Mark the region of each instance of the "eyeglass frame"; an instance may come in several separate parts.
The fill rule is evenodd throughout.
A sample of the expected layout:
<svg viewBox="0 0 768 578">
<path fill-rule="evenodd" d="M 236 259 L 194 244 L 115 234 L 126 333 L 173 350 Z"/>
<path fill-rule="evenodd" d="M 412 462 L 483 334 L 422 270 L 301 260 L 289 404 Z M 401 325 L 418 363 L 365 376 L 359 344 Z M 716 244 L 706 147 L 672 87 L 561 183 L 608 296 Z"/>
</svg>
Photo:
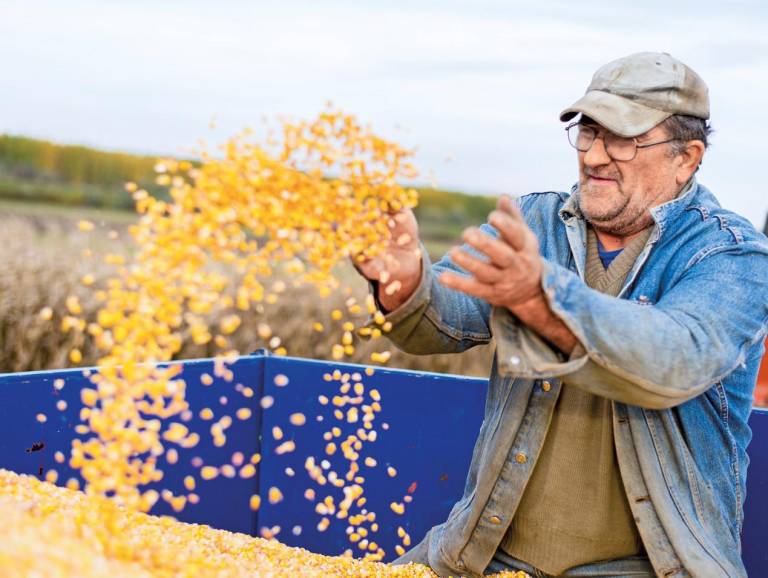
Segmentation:
<svg viewBox="0 0 768 578">
<path fill-rule="evenodd" d="M 580 152 L 588 152 L 594 144 L 595 140 L 600 136 L 600 131 L 595 129 L 588 125 L 584 124 L 579 121 L 576 121 L 565 127 L 568 142 L 573 148 Z M 637 155 L 637 149 L 649 148 L 658 145 L 681 140 L 678 138 L 672 138 L 662 141 L 651 143 L 637 143 L 637 137 L 622 137 L 603 128 L 603 132 L 608 132 L 620 138 L 632 141 L 635 146 L 635 150 L 633 156 L 628 159 L 617 159 L 608 152 L 608 148 L 605 142 L 604 135 L 600 138 L 603 138 L 603 144 L 606 153 L 612 160 L 622 162 L 628 162 L 634 160 Z M 588 148 L 584 150 L 579 149 L 575 144 L 571 142 L 569 130 L 575 126 L 581 126 L 593 130 L 595 134 Z"/>
</svg>

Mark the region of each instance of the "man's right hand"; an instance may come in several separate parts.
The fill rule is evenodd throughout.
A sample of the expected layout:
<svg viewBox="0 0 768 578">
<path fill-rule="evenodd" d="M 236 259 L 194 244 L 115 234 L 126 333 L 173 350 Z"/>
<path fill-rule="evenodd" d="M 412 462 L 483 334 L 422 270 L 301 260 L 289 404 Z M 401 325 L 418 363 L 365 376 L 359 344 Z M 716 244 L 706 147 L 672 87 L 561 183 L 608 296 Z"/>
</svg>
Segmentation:
<svg viewBox="0 0 768 578">
<path fill-rule="evenodd" d="M 409 298 L 418 286 L 421 279 L 421 250 L 418 234 L 418 226 L 413 210 L 404 209 L 391 215 L 390 227 L 391 239 L 384 253 L 359 263 L 355 257 L 353 262 L 357 270 L 368 280 L 378 282 L 377 299 L 386 312 L 395 310 Z"/>
</svg>

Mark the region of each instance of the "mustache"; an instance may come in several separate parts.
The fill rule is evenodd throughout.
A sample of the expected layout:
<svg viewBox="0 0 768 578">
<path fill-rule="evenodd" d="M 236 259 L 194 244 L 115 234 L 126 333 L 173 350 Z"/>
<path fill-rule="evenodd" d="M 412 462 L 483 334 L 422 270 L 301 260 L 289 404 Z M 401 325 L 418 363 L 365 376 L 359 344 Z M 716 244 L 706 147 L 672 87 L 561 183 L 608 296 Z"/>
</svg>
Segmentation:
<svg viewBox="0 0 768 578">
<path fill-rule="evenodd" d="M 584 171 L 585 176 L 589 176 L 597 178 L 610 179 L 614 180 L 618 182 L 620 179 L 620 175 L 613 173 L 597 171 L 585 168 Z"/>
</svg>

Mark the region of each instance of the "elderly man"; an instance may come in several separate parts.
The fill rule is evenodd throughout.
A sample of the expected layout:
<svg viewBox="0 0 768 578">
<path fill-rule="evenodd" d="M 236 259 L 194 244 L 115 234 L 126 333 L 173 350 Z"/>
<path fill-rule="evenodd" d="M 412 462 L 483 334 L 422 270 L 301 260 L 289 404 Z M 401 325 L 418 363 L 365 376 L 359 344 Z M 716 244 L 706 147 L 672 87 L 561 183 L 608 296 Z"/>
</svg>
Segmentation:
<svg viewBox="0 0 768 578">
<path fill-rule="evenodd" d="M 502 196 L 487 225 L 464 232 L 465 245 L 431 266 L 420 246 L 415 218 L 409 211 L 396 215 L 392 245 L 386 255 L 358 265 L 394 326 L 389 336 L 401 349 L 420 354 L 462 351 L 495 338 L 496 348 L 484 416 L 463 495 L 445 522 L 431 529 L 422 542 L 397 561 L 425 562 L 441 575 L 477 576 L 506 569 L 526 571 L 533 576 L 576 576 L 745 577 L 740 541 L 750 431 L 747 422 L 768 319 L 768 240 L 745 219 L 720 207 L 714 195 L 694 179 L 707 145 L 709 109 L 707 87 L 695 72 L 666 53 L 639 53 L 610 63 L 597 70 L 584 96 L 560 115 L 563 122 L 579 118 L 566 127 L 570 144 L 578 151 L 579 181 L 569 193 L 548 192 L 526 195 L 516 203 Z"/>
</svg>

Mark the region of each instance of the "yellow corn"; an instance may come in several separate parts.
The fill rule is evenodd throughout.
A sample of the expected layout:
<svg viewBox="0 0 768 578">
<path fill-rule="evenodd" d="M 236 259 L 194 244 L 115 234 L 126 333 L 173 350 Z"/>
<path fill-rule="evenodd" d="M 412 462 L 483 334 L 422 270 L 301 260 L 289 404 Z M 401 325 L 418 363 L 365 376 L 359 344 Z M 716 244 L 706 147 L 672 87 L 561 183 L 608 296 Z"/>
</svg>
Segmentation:
<svg viewBox="0 0 768 578">
<path fill-rule="evenodd" d="M 120 508 L 111 500 L 68 490 L 0 469 L 0 517 L 4 522 L 0 528 L 0 558 L 4 575 L 25 578 L 36 576 L 57 576 L 63 578 L 93 578 L 108 575 L 112 578 L 177 578 L 199 576 L 214 578 L 243 578 L 255 576 L 300 576 L 309 578 L 375 576 L 383 578 L 434 578 L 435 574 L 427 567 L 414 564 L 390 566 L 369 560 L 324 556 L 285 546 L 276 541 L 250 537 L 197 525 L 181 523 L 167 517 L 156 517 Z M 254 511 L 260 507 L 260 498 L 254 494 L 249 505 Z M 184 496 L 169 497 L 169 502 L 177 507 L 185 500 Z M 279 527 L 265 529 L 264 534 L 272 537 L 280 533 Z M 498 578 L 523 578 L 523 574 L 506 573 Z M 328 523 L 321 521 L 318 529 L 328 528 Z"/>
</svg>

